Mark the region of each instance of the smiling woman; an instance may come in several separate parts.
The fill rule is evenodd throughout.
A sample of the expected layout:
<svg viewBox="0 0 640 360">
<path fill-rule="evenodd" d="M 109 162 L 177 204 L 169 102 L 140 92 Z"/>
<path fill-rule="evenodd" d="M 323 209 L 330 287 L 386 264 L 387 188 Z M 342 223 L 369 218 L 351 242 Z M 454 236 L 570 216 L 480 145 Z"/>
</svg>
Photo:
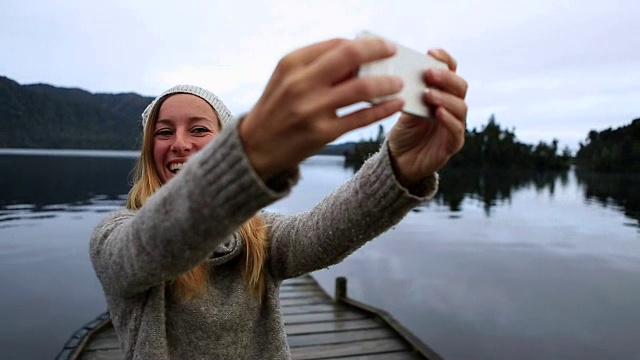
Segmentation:
<svg viewBox="0 0 640 360">
<path fill-rule="evenodd" d="M 144 130 L 142 151 L 136 167 L 134 185 L 128 197 L 127 208 L 137 211 L 150 195 L 156 192 L 160 186 L 168 181 L 179 172 L 190 156 L 203 148 L 219 133 L 223 125 L 233 119 L 231 113 L 217 96 L 205 89 L 189 85 L 178 85 L 167 90 L 148 106 L 142 114 L 142 122 Z M 248 261 L 243 278 L 248 279 L 248 286 L 253 286 L 255 291 L 263 292 L 262 288 L 251 284 L 261 285 L 259 277 L 261 264 L 264 257 L 264 231 L 255 230 L 263 223 L 259 217 L 254 217 L 244 224 L 239 230 L 245 240 Z M 204 262 L 171 280 L 175 297 L 182 300 L 188 300 L 202 292 L 206 289 L 209 267 Z"/>
<path fill-rule="evenodd" d="M 153 130 L 153 154 L 155 167 L 159 172 L 160 179 L 163 183 L 167 181 L 177 173 L 190 155 L 200 150 L 219 132 L 221 124 L 213 108 L 203 99 L 191 94 L 177 94 L 166 99 L 159 108 L 157 115 L 158 119 Z"/>
<path fill-rule="evenodd" d="M 402 100 L 391 100 L 338 117 L 337 109 L 368 99 L 395 94 L 403 87 L 400 79 L 390 76 L 357 78 L 350 75 L 362 64 L 394 55 L 395 47 L 382 39 L 372 38 L 351 41 L 336 39 L 307 46 L 282 58 L 263 94 L 251 112 L 237 121 L 213 92 L 184 84 L 165 91 L 143 113 L 143 145 L 126 208 L 109 215 L 96 227 L 89 246 L 92 263 L 103 288 L 114 325 L 126 359 L 290 359 L 279 299 L 279 289 L 283 281 L 336 263 L 401 220 L 413 207 L 433 196 L 438 184 L 437 172 L 464 143 L 466 82 L 455 74 L 455 60 L 442 49 L 430 53 L 450 67 L 424 73 L 424 84 L 440 89 L 437 96 L 432 91 L 422 99 L 435 110 L 433 122 L 403 114 L 379 153 L 373 156 L 352 179 L 307 212 L 288 217 L 259 211 L 287 195 L 298 180 L 298 164 L 344 133 L 380 120 L 402 109 Z"/>
</svg>

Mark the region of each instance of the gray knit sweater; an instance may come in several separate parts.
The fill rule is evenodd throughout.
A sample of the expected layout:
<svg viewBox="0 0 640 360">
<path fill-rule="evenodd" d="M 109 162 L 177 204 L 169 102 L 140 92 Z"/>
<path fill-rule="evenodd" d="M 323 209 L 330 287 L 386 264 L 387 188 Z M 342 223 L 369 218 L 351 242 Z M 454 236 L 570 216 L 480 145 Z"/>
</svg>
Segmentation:
<svg viewBox="0 0 640 360">
<path fill-rule="evenodd" d="M 412 208 L 433 195 L 437 186 L 437 176 L 429 177 L 411 194 L 395 181 L 386 146 L 371 158 L 353 178 L 309 211 L 293 216 L 264 213 L 269 229 L 269 244 L 266 268 L 266 295 L 260 305 L 245 288 L 238 259 L 244 245 L 235 232 L 241 224 L 262 208 L 287 195 L 297 179 L 295 175 L 283 176 L 266 185 L 254 172 L 245 156 L 235 121 L 189 161 L 177 176 L 151 196 L 140 211 L 121 210 L 107 216 L 96 228 L 90 243 L 90 253 L 94 268 L 102 285 L 114 325 L 119 337 L 126 359 L 289 359 L 290 355 L 279 304 L 279 286 L 284 279 L 294 277 L 335 264 L 366 242 L 395 224 Z M 204 260 L 209 261 L 212 269 L 208 291 L 202 296 L 184 303 L 175 302 L 167 282 Z"/>
</svg>

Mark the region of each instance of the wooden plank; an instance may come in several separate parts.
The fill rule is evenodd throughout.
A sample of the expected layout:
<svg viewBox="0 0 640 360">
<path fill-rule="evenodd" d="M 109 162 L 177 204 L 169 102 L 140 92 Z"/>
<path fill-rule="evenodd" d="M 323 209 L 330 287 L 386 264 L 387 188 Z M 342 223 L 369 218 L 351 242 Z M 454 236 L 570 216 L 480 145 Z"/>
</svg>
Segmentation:
<svg viewBox="0 0 640 360">
<path fill-rule="evenodd" d="M 341 357 L 340 360 L 402 360 L 419 360 L 425 358 L 412 351 L 404 351 L 402 352 L 397 352 L 377 354 L 360 355 L 354 356 L 345 357 Z"/>
<path fill-rule="evenodd" d="M 101 337 L 94 337 L 87 345 L 84 349 L 91 350 L 101 350 L 120 349 L 120 343 L 117 337 L 110 337 L 105 336 Z"/>
<path fill-rule="evenodd" d="M 297 287 L 281 288 L 279 292 L 279 296 L 285 295 L 286 294 L 295 293 L 316 292 L 321 292 L 327 296 L 329 296 L 321 288 L 317 287 L 308 287 L 304 286 L 306 287 Z"/>
<path fill-rule="evenodd" d="M 93 337 L 99 338 L 103 337 L 110 338 L 116 338 L 117 340 L 117 335 L 115 329 L 111 322 L 111 325 L 105 327 L 94 334 Z"/>
<path fill-rule="evenodd" d="M 352 320 L 363 319 L 369 317 L 365 314 L 360 312 L 350 311 L 344 311 L 342 312 L 331 312 L 308 314 L 293 314 L 284 316 L 284 321 L 285 325 L 294 324 L 306 323 L 323 322 L 334 322 Z"/>
<path fill-rule="evenodd" d="M 287 284 L 282 284 L 278 290 L 281 291 L 304 290 L 315 289 L 319 289 L 322 290 L 322 289 L 317 283 L 313 282 L 312 282 L 307 283 Z"/>
<path fill-rule="evenodd" d="M 347 343 L 323 345 L 291 348 L 291 354 L 294 359 L 304 360 L 309 359 L 320 359 L 330 357 L 335 357 L 361 355 L 378 354 L 406 350 L 406 343 L 399 339 L 378 339 L 376 340 L 369 340 Z"/>
<path fill-rule="evenodd" d="M 282 299 L 279 304 L 283 307 L 292 306 L 309 305 L 320 304 L 332 304 L 331 300 L 328 298 L 313 297 L 311 298 L 302 298 L 286 299 Z"/>
<path fill-rule="evenodd" d="M 279 290 L 286 289 L 306 288 L 311 287 L 318 287 L 320 286 L 316 283 L 309 282 L 308 283 L 304 283 L 284 284 L 280 286 Z"/>
<path fill-rule="evenodd" d="M 123 360 L 124 357 L 122 352 L 119 348 L 117 351 L 113 350 L 87 351 L 83 352 L 79 359 L 80 360 Z"/>
<path fill-rule="evenodd" d="M 280 293 L 279 297 L 281 299 L 301 298 L 316 297 L 325 298 L 331 300 L 331 298 L 322 291 L 318 289 L 318 291 L 295 292 Z"/>
<path fill-rule="evenodd" d="M 358 320 L 335 322 L 328 322 L 304 324 L 293 324 L 286 326 L 286 331 L 287 335 L 292 335 L 307 334 L 329 332 L 338 332 L 342 331 L 362 329 L 381 328 L 381 324 L 372 319 L 362 319 Z"/>
<path fill-rule="evenodd" d="M 301 290 L 305 289 L 314 288 L 320 288 L 319 285 L 311 283 L 306 284 L 300 283 L 302 284 L 283 285 L 278 289 L 280 292 L 285 291 Z"/>
<path fill-rule="evenodd" d="M 112 325 L 110 325 L 100 330 L 92 336 L 91 341 L 86 344 L 85 349 L 87 350 L 93 351 L 104 350 L 120 350 L 120 343 L 114 328 Z"/>
<path fill-rule="evenodd" d="M 320 304 L 304 305 L 288 307 L 283 307 L 281 312 L 284 316 L 294 314 L 309 313 L 309 314 L 313 313 L 332 312 L 346 311 L 348 308 L 340 304 L 326 303 Z"/>
<path fill-rule="evenodd" d="M 319 289 L 315 291 L 289 291 L 278 294 L 279 299 L 288 299 L 286 298 L 305 296 L 314 297 L 312 296 L 319 297 L 326 299 L 333 300 L 332 298 L 323 291 Z"/>
<path fill-rule="evenodd" d="M 305 276 L 303 277 L 285 280 L 282 284 L 283 286 L 286 285 L 290 286 L 295 285 L 303 285 L 316 284 L 317 286 L 317 282 L 311 277 L 309 276 Z"/>
<path fill-rule="evenodd" d="M 316 290 L 321 289 L 318 285 L 314 284 L 315 285 L 309 285 L 289 286 L 285 286 L 281 287 L 279 291 L 280 291 L 281 294 L 284 293 L 292 291 L 301 291 Z"/>
<path fill-rule="evenodd" d="M 285 281 L 281 283 L 281 286 L 286 286 L 305 285 L 311 285 L 311 284 L 315 285 L 319 284 L 312 278 L 308 278 L 304 278 L 290 279 Z"/>
<path fill-rule="evenodd" d="M 386 328 L 378 328 L 374 329 L 356 330 L 337 332 L 313 334 L 297 335 L 288 336 L 288 343 L 291 348 L 295 347 L 315 345 L 346 343 L 356 341 L 377 339 L 394 338 L 398 335 Z"/>
</svg>

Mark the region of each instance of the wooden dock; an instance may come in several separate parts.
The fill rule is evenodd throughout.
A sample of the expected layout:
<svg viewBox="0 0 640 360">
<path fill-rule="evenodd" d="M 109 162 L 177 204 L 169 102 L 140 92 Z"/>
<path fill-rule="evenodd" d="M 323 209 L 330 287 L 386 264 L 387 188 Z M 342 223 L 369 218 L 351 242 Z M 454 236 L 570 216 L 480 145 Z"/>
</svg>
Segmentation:
<svg viewBox="0 0 640 360">
<path fill-rule="evenodd" d="M 383 311 L 348 298 L 346 291 L 346 278 L 336 279 L 336 299 L 329 297 L 309 274 L 302 277 L 285 281 L 281 287 L 280 294 L 282 312 L 291 353 L 293 359 L 383 359 L 387 360 L 402 359 L 417 359 L 442 360 L 440 356 L 417 338 L 388 314 Z M 122 360 L 123 357 L 115 331 L 107 312 L 74 333 L 55 360 Z"/>
</svg>

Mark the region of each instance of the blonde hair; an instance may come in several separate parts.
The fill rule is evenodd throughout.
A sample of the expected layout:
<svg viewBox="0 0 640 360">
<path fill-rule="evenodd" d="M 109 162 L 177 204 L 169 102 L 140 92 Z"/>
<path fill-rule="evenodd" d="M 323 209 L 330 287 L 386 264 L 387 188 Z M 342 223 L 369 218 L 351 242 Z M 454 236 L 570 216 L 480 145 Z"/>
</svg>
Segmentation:
<svg viewBox="0 0 640 360">
<path fill-rule="evenodd" d="M 257 213 L 240 227 L 239 233 L 244 243 L 243 256 L 241 262 L 243 270 L 242 277 L 247 288 L 258 301 L 262 300 L 265 290 L 265 277 L 263 269 L 266 257 L 267 237 L 266 221 Z M 126 208 L 133 210 L 139 210 L 150 196 L 162 186 L 161 181 L 155 168 L 153 156 L 153 139 L 155 123 L 161 103 L 160 100 L 149 115 L 149 120 L 144 128 L 141 153 L 134 168 L 133 185 L 127 197 Z M 204 261 L 192 269 L 178 276 L 171 281 L 174 294 L 180 301 L 184 302 L 204 293 L 207 289 L 209 280 L 209 265 Z"/>
</svg>

